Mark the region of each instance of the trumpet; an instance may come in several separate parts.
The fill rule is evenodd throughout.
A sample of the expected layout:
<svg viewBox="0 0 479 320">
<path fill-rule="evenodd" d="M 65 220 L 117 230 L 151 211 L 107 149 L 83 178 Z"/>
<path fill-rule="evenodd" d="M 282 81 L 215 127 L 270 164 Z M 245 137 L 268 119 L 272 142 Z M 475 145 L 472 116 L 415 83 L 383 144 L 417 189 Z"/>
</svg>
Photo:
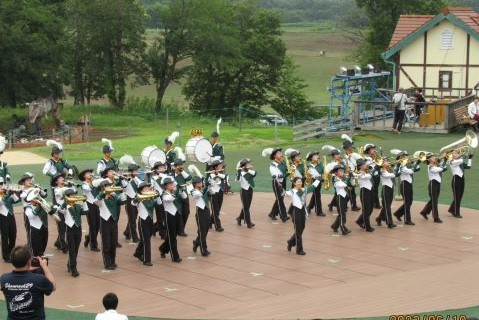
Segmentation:
<svg viewBox="0 0 479 320">
<path fill-rule="evenodd" d="M 71 205 L 78 204 L 82 203 L 86 201 L 86 197 L 81 195 L 73 195 L 71 196 L 65 197 L 67 204 Z"/>
<path fill-rule="evenodd" d="M 147 200 L 151 200 L 158 197 L 159 195 L 160 194 L 156 191 L 149 191 L 151 192 L 147 192 L 140 194 L 141 193 L 137 193 L 136 198 L 137 201 L 140 202 Z"/>
<path fill-rule="evenodd" d="M 23 191 L 23 187 L 22 185 L 9 184 L 5 185 L 3 189 L 0 190 L 1 193 L 3 190 L 4 194 L 7 190 L 8 191 L 15 193 L 19 193 Z"/>
<path fill-rule="evenodd" d="M 219 172 L 223 172 L 224 170 L 224 168 L 219 170 L 214 170 L 206 171 L 205 174 L 211 174 Z"/>
</svg>

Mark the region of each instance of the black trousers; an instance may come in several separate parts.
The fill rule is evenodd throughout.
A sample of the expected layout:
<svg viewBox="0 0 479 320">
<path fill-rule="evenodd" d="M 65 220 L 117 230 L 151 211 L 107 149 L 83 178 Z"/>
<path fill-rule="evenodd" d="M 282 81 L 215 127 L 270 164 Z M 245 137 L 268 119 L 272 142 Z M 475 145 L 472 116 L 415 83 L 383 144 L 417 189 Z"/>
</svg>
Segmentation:
<svg viewBox="0 0 479 320">
<path fill-rule="evenodd" d="M 370 190 L 366 188 L 361 188 L 360 191 L 360 199 L 362 206 L 361 214 L 356 221 L 359 224 L 364 225 L 365 229 L 370 229 L 371 227 L 370 221 L 370 217 L 373 211 L 374 203 L 373 194 L 372 190 Z"/>
<path fill-rule="evenodd" d="M 317 214 L 321 214 L 323 213 L 321 195 L 321 188 L 322 184 L 315 188 L 313 193 L 310 199 L 309 203 L 307 207 L 307 210 L 310 211 L 314 208 L 314 212 Z"/>
<path fill-rule="evenodd" d="M 287 215 L 286 208 L 284 202 L 284 197 L 283 192 L 284 190 L 282 185 L 276 182 L 278 181 L 274 180 L 272 182 L 272 186 L 275 197 L 275 201 L 269 215 L 272 217 L 275 217 L 279 215 L 279 217 L 283 220 L 287 219 Z"/>
<path fill-rule="evenodd" d="M 387 186 L 383 186 L 382 189 L 382 207 L 379 217 L 378 215 L 378 220 L 386 221 L 386 223 L 388 226 L 393 224 L 392 214 L 391 207 L 394 195 L 394 189 Z"/>
<path fill-rule="evenodd" d="M 181 204 L 180 208 L 181 208 L 180 212 L 181 226 L 180 234 L 186 233 L 185 232 L 186 225 L 190 214 L 190 209 L 189 198 L 187 197 L 186 199 L 180 198 L 179 200 Z M 221 206 L 220 204 L 220 208 L 221 210 Z"/>
<path fill-rule="evenodd" d="M 140 239 L 135 252 L 137 256 L 142 257 L 143 262 L 151 262 L 151 239 L 153 232 L 153 220 L 149 215 L 146 219 L 138 218 L 138 227 Z"/>
<path fill-rule="evenodd" d="M 224 192 L 225 194 L 224 190 L 219 189 L 221 190 L 218 193 L 218 198 L 219 210 L 221 211 L 223 203 L 224 197 Z"/>
<path fill-rule="evenodd" d="M 210 196 L 210 201 L 212 210 L 211 215 L 210 224 L 215 226 L 215 230 L 221 228 L 220 211 L 221 206 L 220 205 L 220 198 L 222 194 L 221 191 Z"/>
<path fill-rule="evenodd" d="M 329 204 L 330 207 L 337 207 L 337 195 L 336 190 Z"/>
<path fill-rule="evenodd" d="M 118 241 L 118 222 L 111 217 L 107 220 L 101 219 L 101 228 L 100 228 L 102 243 L 102 251 L 104 266 L 107 267 L 113 266 L 115 264 L 116 256 L 116 245 Z"/>
<path fill-rule="evenodd" d="M 133 199 L 127 196 L 126 209 L 128 220 L 124 233 L 125 236 L 134 240 L 138 240 L 138 236 L 136 222 L 137 224 L 138 211 L 137 207 L 132 205 L 132 203 L 131 203 Z"/>
<path fill-rule="evenodd" d="M 98 206 L 94 204 L 87 202 L 88 210 L 87 216 L 87 220 L 89 228 L 89 231 L 88 236 L 90 244 L 90 248 L 98 248 L 98 242 L 97 237 L 99 232 L 100 226 L 100 214 Z"/>
<path fill-rule="evenodd" d="M 69 256 L 68 261 L 68 266 L 72 271 L 77 269 L 77 258 L 79 249 L 81 242 L 82 231 L 81 227 L 74 225 L 71 227 L 66 226 L 66 233 L 68 245 L 68 252 Z"/>
<path fill-rule="evenodd" d="M 453 201 L 450 206 L 448 211 L 454 216 L 460 216 L 460 210 L 461 202 L 464 192 L 465 181 L 464 177 L 465 176 L 461 177 L 457 175 L 453 175 L 451 183 L 451 185 L 453 193 Z"/>
<path fill-rule="evenodd" d="M 346 197 L 340 196 L 338 193 L 335 198 L 336 198 L 338 215 L 335 220 L 335 221 L 331 227 L 334 229 L 336 229 L 340 228 L 342 232 L 346 232 L 348 230 L 346 227 L 346 211 L 348 199 L 346 195 Z"/>
<path fill-rule="evenodd" d="M 200 248 L 202 254 L 204 254 L 208 251 L 207 248 L 207 243 L 206 241 L 209 229 L 209 225 L 210 213 L 209 209 L 206 205 L 204 209 L 196 208 L 196 215 L 195 215 L 197 227 L 197 237 L 195 242 Z"/>
<path fill-rule="evenodd" d="M 428 186 L 429 200 L 424 207 L 421 212 L 426 214 L 430 214 L 432 211 L 432 215 L 435 220 L 439 219 L 438 204 L 438 200 L 440 193 L 440 191 L 441 183 L 435 180 L 430 180 Z"/>
<path fill-rule="evenodd" d="M 296 246 L 296 252 L 302 252 L 303 248 L 302 235 L 305 228 L 306 213 L 304 207 L 300 209 L 294 206 L 293 205 L 292 212 L 292 219 L 294 226 L 294 232 L 293 234 L 288 241 L 291 246 Z"/>
<path fill-rule="evenodd" d="M 352 208 L 357 208 L 357 204 L 356 197 L 355 187 L 354 186 L 352 187 L 348 187 L 349 198 L 351 205 Z"/>
<path fill-rule="evenodd" d="M 402 129 L 404 119 L 405 115 L 405 110 L 402 110 L 396 109 L 394 113 L 393 128 L 394 129 L 398 130 L 396 131 L 401 131 Z"/>
<path fill-rule="evenodd" d="M 161 253 L 165 254 L 170 253 L 172 260 L 175 260 L 179 259 L 179 255 L 177 247 L 177 235 L 181 229 L 181 221 L 178 212 L 174 215 L 169 214 L 171 213 L 166 212 L 165 217 L 166 229 L 167 233 L 163 243 L 161 244 L 159 249 Z"/>
<path fill-rule="evenodd" d="M 400 217 L 404 216 L 405 223 L 406 222 L 411 222 L 411 214 L 410 210 L 413 200 L 413 188 L 412 184 L 406 181 L 401 181 L 400 186 L 400 194 L 402 195 L 403 199 L 403 204 L 395 211 L 394 215 L 400 218 Z"/>
<path fill-rule="evenodd" d="M 248 190 L 244 190 L 242 187 L 240 191 L 240 196 L 242 204 L 242 209 L 238 218 L 240 220 L 244 220 L 248 226 L 249 225 L 251 224 L 251 220 L 250 209 L 252 201 L 253 195 L 253 188 L 250 187 Z"/>
<path fill-rule="evenodd" d="M 44 226 L 43 226 L 39 229 L 37 229 L 33 227 L 30 227 L 29 234 L 30 242 L 30 246 L 32 250 L 32 255 L 35 256 L 43 256 L 45 252 L 47 246 L 48 240 L 48 228 Z"/>
<path fill-rule="evenodd" d="M 373 176 L 373 189 L 372 187 L 373 195 L 373 201 L 374 207 L 379 207 L 380 205 L 379 195 L 379 191 L 380 177 L 378 176 Z"/>
<path fill-rule="evenodd" d="M 2 256 L 5 261 L 9 261 L 11 251 L 15 246 L 17 233 L 16 222 L 14 214 L 7 213 L 7 216 L 0 215 L 0 228 L 2 247 Z"/>
<path fill-rule="evenodd" d="M 165 212 L 163 204 L 156 204 L 155 207 L 155 213 L 156 221 L 154 224 L 154 230 L 153 235 L 155 235 L 157 231 L 163 239 L 166 235 L 165 216 Z"/>
<path fill-rule="evenodd" d="M 55 242 L 55 246 L 56 246 L 60 249 L 68 248 L 68 246 L 66 240 L 66 229 L 65 218 L 63 214 L 59 214 L 61 221 L 57 221 L 57 226 L 58 234 L 57 238 Z"/>
</svg>

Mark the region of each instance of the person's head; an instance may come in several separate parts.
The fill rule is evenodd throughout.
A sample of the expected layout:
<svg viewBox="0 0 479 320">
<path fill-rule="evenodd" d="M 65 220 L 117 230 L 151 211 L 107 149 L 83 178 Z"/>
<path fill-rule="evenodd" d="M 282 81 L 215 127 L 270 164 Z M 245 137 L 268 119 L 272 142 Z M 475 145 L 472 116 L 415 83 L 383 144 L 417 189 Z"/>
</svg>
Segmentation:
<svg viewBox="0 0 479 320">
<path fill-rule="evenodd" d="M 163 188 L 169 192 L 173 192 L 175 188 L 175 181 L 170 177 L 166 177 L 162 180 L 162 184 Z"/>
<path fill-rule="evenodd" d="M 460 154 L 458 150 L 453 150 L 452 154 L 452 158 L 455 160 L 459 159 L 461 155 Z"/>
<path fill-rule="evenodd" d="M 111 181 L 115 180 L 115 172 L 113 168 L 109 167 L 108 167 L 104 169 L 101 174 L 102 178 L 107 178 Z"/>
<path fill-rule="evenodd" d="M 391 163 L 388 159 L 384 159 L 383 162 L 382 166 L 384 170 L 388 170 L 391 169 Z"/>
<path fill-rule="evenodd" d="M 103 298 L 103 305 L 106 311 L 107 310 L 116 310 L 119 302 L 117 295 L 114 293 L 107 293 Z"/>
<path fill-rule="evenodd" d="M 102 150 L 104 155 L 104 158 L 107 159 L 111 159 L 111 155 L 113 150 L 112 149 L 109 145 L 105 145 Z"/>
<path fill-rule="evenodd" d="M 338 149 L 333 149 L 331 152 L 331 156 L 333 161 L 338 161 L 340 157 L 340 153 Z"/>
<path fill-rule="evenodd" d="M 174 165 L 175 171 L 179 172 L 184 170 L 183 169 L 184 161 L 181 159 L 175 159 L 174 161 Z"/>
<path fill-rule="evenodd" d="M 31 252 L 28 246 L 24 245 L 22 246 L 17 246 L 13 248 L 10 255 L 10 259 L 12 264 L 15 268 L 16 269 L 29 269 L 31 264 Z"/>
<path fill-rule="evenodd" d="M 429 157 L 428 160 L 429 165 L 437 165 L 438 161 L 438 158 L 437 157 L 433 155 L 434 156 Z"/>
<path fill-rule="evenodd" d="M 365 153 L 372 158 L 374 158 L 376 155 L 376 147 L 374 145 L 370 144 L 369 144 L 367 145 L 366 145 L 364 149 L 365 149 Z"/>
<path fill-rule="evenodd" d="M 52 148 L 51 155 L 54 160 L 59 160 L 61 156 L 62 151 L 59 147 L 55 146 Z"/>
<path fill-rule="evenodd" d="M 416 88 L 416 93 L 418 94 L 422 94 L 423 91 L 422 88 Z"/>
<path fill-rule="evenodd" d="M 33 175 L 27 172 L 22 176 L 18 182 L 19 185 L 23 185 L 24 188 L 27 189 L 32 187 L 33 185 Z"/>
<path fill-rule="evenodd" d="M 138 187 L 138 192 L 141 194 L 148 193 L 152 191 L 152 189 L 151 184 L 150 184 L 146 182 L 141 182 Z"/>
<path fill-rule="evenodd" d="M 219 141 L 219 133 L 215 131 L 215 133 L 214 131 L 211 135 L 211 142 L 213 145 Z"/>
<path fill-rule="evenodd" d="M 61 187 L 63 186 L 65 182 L 65 178 L 63 174 L 57 174 L 52 178 L 51 185 L 53 187 Z"/>
<path fill-rule="evenodd" d="M 307 160 L 314 164 L 318 163 L 319 161 L 319 153 L 317 152 L 312 152 L 307 158 Z"/>
<path fill-rule="evenodd" d="M 157 173 L 165 172 L 166 170 L 166 164 L 160 161 L 156 162 L 155 162 L 152 168 L 152 170 L 153 170 Z"/>
<path fill-rule="evenodd" d="M 291 156 L 291 159 L 294 164 L 298 164 L 300 163 L 302 159 L 301 158 L 300 153 L 297 152 L 293 152 Z"/>
<path fill-rule="evenodd" d="M 362 159 L 358 159 L 356 162 L 357 167 L 358 171 L 363 171 L 363 172 L 367 171 L 368 166 L 365 160 L 361 158 Z"/>
<path fill-rule="evenodd" d="M 478 104 L 479 104 L 479 96 L 476 96 L 474 100 L 475 103 Z"/>
<path fill-rule="evenodd" d="M 404 93 L 404 88 L 400 87 L 398 90 L 399 93 Z"/>
<path fill-rule="evenodd" d="M 284 159 L 283 158 L 282 149 L 280 148 L 274 148 L 272 152 L 270 158 L 270 159 L 275 161 L 279 163 L 280 162 Z"/>
<path fill-rule="evenodd" d="M 91 169 L 87 169 L 82 171 L 79 173 L 79 180 L 82 181 L 91 181 L 93 178 L 93 170 Z"/>
<path fill-rule="evenodd" d="M 192 184 L 195 189 L 199 189 L 203 188 L 203 179 L 200 177 L 196 176 L 192 178 Z"/>
<path fill-rule="evenodd" d="M 295 188 L 298 189 L 302 188 L 303 184 L 303 182 L 301 178 L 299 177 L 295 177 L 292 182 Z"/>
<path fill-rule="evenodd" d="M 131 177 L 136 177 L 138 174 L 139 166 L 136 164 L 131 164 L 129 165 L 128 166 L 128 172 L 130 173 Z"/>
<path fill-rule="evenodd" d="M 338 165 L 336 166 L 335 166 L 333 170 L 333 174 L 334 174 L 339 178 L 343 178 L 344 174 L 344 167 L 340 166 L 342 165 Z"/>
<path fill-rule="evenodd" d="M 164 142 L 165 148 L 166 150 L 170 150 L 172 147 L 173 144 L 167 137 Z"/>
</svg>

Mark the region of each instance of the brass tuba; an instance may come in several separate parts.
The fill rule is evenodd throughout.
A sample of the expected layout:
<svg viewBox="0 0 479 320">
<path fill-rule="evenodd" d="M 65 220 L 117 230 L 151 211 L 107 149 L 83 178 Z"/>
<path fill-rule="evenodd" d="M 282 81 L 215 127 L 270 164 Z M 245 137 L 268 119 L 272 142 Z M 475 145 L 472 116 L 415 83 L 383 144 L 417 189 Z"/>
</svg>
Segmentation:
<svg viewBox="0 0 479 320">
<path fill-rule="evenodd" d="M 39 188 L 33 188 L 35 189 L 31 190 L 27 196 L 26 200 L 27 202 L 31 202 L 38 205 L 55 220 L 59 222 L 61 221 L 61 220 L 56 210 L 52 209 L 51 205 L 47 203 L 45 199 L 41 197 L 40 193 L 41 189 Z"/>
<path fill-rule="evenodd" d="M 331 187 L 332 183 L 332 177 L 331 170 L 338 164 L 335 162 L 331 162 L 326 165 L 324 171 L 323 185 L 325 190 L 327 190 Z"/>
<path fill-rule="evenodd" d="M 81 195 L 74 195 L 70 196 L 66 196 L 65 198 L 66 202 L 70 205 L 73 205 L 85 202 L 86 201 L 86 197 Z"/>
<path fill-rule="evenodd" d="M 440 151 L 441 156 L 447 159 L 451 158 L 452 152 L 455 151 L 462 155 L 469 155 L 473 153 L 473 149 L 476 149 L 478 145 L 478 138 L 476 134 L 471 130 L 467 130 L 464 138 L 458 140 L 452 143 L 441 148 Z"/>
<path fill-rule="evenodd" d="M 136 200 L 139 202 L 141 202 L 145 200 L 151 200 L 159 196 L 159 193 L 156 191 L 150 191 L 152 192 L 147 192 L 140 194 L 139 192 L 136 196 Z"/>
</svg>

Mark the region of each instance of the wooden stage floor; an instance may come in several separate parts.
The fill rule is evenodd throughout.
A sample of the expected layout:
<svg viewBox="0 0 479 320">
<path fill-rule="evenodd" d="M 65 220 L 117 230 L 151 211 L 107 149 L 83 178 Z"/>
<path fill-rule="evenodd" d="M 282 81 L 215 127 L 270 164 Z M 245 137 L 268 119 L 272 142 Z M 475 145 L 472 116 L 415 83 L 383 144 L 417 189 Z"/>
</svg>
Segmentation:
<svg viewBox="0 0 479 320">
<path fill-rule="evenodd" d="M 445 206 L 439 207 L 444 224 L 425 221 L 418 213 L 423 203 L 414 203 L 413 216 L 416 226 L 403 226 L 400 222 L 397 228 L 377 227 L 375 233 L 367 234 L 353 223 L 359 212 L 348 212 L 348 226 L 353 232 L 347 236 L 338 236 L 329 229 L 334 217 L 331 212 L 325 217 L 312 216 L 308 219 L 304 236 L 305 257 L 286 250 L 286 241 L 292 233 L 294 224 L 271 221 L 267 216 L 273 201 L 273 194 L 257 192 L 254 196 L 252 210 L 255 228 L 237 227 L 235 219 L 240 209 L 239 194 L 225 196 L 222 220 L 225 229 L 223 233 L 209 232 L 208 246 L 212 254 L 206 258 L 192 252 L 192 241 L 197 227 L 190 217 L 187 228 L 188 238 L 179 238 L 179 249 L 183 262 L 178 264 L 167 258 L 161 259 L 158 250 L 161 238 L 153 238 L 153 267 L 143 266 L 133 255 L 135 245 L 120 237 L 123 247 L 117 251 L 119 269 L 111 272 L 102 271 L 101 253 L 92 252 L 81 246 L 78 268 L 81 276 L 73 279 L 66 271 L 67 256 L 52 247 L 57 228 L 50 222 L 50 238 L 47 253 L 52 255 L 49 262 L 58 283 L 58 290 L 46 299 L 46 306 L 74 311 L 97 312 L 102 310 L 101 299 L 106 292 L 116 292 L 120 299 L 119 311 L 128 315 L 176 318 L 191 318 L 292 319 L 379 316 L 474 306 L 478 304 L 479 288 L 475 282 L 479 268 L 479 217 L 477 210 L 463 210 L 464 219 L 455 219 L 448 214 Z M 22 216 L 17 215 L 19 234 L 17 244 L 25 242 L 25 232 L 22 226 Z M 11 269 L 9 265 L 1 262 L 0 271 L 5 272 Z M 120 231 L 125 227 L 125 215 L 123 211 L 121 218 Z M 323 206 L 326 210 L 330 195 L 324 195 Z M 376 209 L 372 217 L 379 215 Z"/>
</svg>

